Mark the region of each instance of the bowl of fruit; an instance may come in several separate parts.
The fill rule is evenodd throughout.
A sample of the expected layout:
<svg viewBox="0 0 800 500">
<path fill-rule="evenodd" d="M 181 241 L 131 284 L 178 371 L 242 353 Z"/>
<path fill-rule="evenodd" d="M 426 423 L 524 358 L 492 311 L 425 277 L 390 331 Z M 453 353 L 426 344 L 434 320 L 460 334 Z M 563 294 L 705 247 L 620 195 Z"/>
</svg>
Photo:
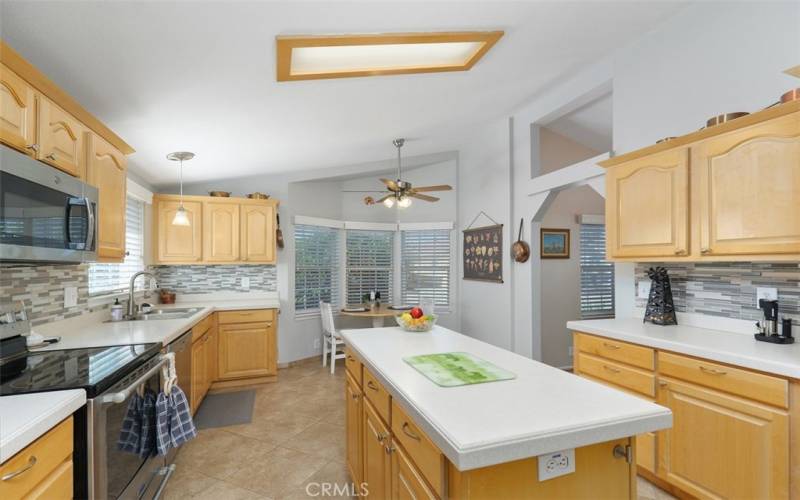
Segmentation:
<svg viewBox="0 0 800 500">
<path fill-rule="evenodd" d="M 432 329 L 436 322 L 436 316 L 433 314 L 427 314 L 419 307 L 414 307 L 409 311 L 395 317 L 396 321 L 400 327 L 409 332 L 427 332 Z"/>
</svg>

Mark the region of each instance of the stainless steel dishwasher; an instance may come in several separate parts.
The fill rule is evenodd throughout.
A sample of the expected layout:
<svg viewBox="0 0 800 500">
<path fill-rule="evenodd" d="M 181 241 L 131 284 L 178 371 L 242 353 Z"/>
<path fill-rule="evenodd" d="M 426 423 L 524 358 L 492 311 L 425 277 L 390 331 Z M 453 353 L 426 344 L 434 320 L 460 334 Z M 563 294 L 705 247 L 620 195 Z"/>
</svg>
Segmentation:
<svg viewBox="0 0 800 500">
<path fill-rule="evenodd" d="M 192 366 L 191 355 L 192 331 L 189 330 L 167 346 L 167 352 L 173 352 L 175 355 L 175 364 L 178 380 L 178 385 L 186 395 L 188 401 L 191 396 L 191 376 Z M 173 448 L 167 453 L 166 460 L 167 466 L 173 463 L 177 453 L 177 449 Z"/>
</svg>

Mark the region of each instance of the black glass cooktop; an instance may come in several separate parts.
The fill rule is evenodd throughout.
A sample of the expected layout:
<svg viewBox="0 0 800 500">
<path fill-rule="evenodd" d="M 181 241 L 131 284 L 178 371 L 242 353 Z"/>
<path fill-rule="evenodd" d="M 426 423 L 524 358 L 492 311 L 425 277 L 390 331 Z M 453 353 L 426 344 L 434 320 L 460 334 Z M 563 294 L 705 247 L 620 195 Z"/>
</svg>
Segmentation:
<svg viewBox="0 0 800 500">
<path fill-rule="evenodd" d="M 157 354 L 161 348 L 159 343 L 134 345 L 31 352 L 18 358 L 3 362 L 0 366 L 0 396 L 38 392 L 82 388 L 86 390 L 88 398 L 92 398 L 106 390 L 119 380 Z"/>
</svg>

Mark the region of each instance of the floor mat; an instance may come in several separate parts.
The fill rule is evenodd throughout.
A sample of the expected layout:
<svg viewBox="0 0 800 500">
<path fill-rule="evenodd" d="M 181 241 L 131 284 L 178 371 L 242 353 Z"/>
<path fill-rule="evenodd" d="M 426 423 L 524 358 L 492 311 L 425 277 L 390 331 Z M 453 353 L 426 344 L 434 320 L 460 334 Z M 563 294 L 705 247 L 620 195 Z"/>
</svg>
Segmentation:
<svg viewBox="0 0 800 500">
<path fill-rule="evenodd" d="M 207 395 L 198 409 L 194 417 L 194 423 L 198 429 L 229 426 L 250 423 L 252 419 L 255 395 L 255 389 L 242 391 L 213 394 Z"/>
</svg>

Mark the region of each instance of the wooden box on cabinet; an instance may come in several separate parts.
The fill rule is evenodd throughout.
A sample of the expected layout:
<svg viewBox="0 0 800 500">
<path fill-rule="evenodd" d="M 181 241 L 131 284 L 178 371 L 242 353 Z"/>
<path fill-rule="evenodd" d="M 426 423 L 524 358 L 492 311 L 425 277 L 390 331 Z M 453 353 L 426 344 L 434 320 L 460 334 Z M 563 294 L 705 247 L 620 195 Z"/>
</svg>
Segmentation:
<svg viewBox="0 0 800 500">
<path fill-rule="evenodd" d="M 35 111 L 35 92 L 33 87 L 4 65 L 0 63 L 0 142 L 33 156 L 35 156 L 38 148 L 36 144 Z"/>
<path fill-rule="evenodd" d="M 153 210 L 154 214 L 155 254 L 157 263 L 166 264 L 198 264 L 202 259 L 202 204 L 194 201 L 184 201 L 183 205 L 190 222 L 190 226 L 177 226 L 172 224 L 175 214 L 180 206 L 180 202 L 169 198 L 163 199 L 155 196 Z"/>
<path fill-rule="evenodd" d="M 109 262 L 123 262 L 125 254 L 126 227 L 127 183 L 127 163 L 126 158 L 119 150 L 97 135 L 91 132 L 86 132 L 86 141 L 88 154 L 86 159 L 87 171 L 86 179 L 88 183 L 98 188 L 99 198 L 97 249 L 99 260 Z"/>
</svg>

